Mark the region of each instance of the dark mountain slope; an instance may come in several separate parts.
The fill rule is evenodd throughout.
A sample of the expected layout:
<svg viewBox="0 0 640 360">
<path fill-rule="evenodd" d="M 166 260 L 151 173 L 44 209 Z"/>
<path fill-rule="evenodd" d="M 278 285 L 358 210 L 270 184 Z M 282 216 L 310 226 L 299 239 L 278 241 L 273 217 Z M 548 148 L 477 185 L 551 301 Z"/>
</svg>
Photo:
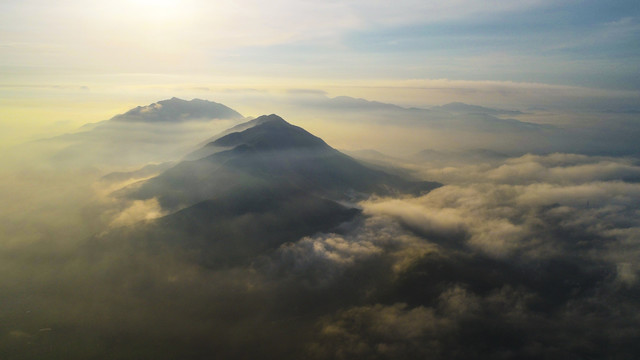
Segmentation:
<svg viewBox="0 0 640 360">
<path fill-rule="evenodd" d="M 321 139 L 298 127 L 292 125 L 275 115 L 260 117 L 260 124 L 246 130 L 229 134 L 214 141 L 215 146 L 229 149 L 195 161 L 184 161 L 155 178 L 151 179 L 134 189 L 126 190 L 127 196 L 137 199 L 158 198 L 162 206 L 170 210 L 190 205 L 230 193 L 256 189 L 288 188 L 294 191 L 301 191 L 335 199 L 347 199 L 355 193 L 371 194 L 412 193 L 429 190 L 440 185 L 436 183 L 412 181 L 369 168 L 332 148 Z"/>
<path fill-rule="evenodd" d="M 114 235 L 130 237 L 153 246 L 170 246 L 177 250 L 186 252 L 192 259 L 205 266 L 215 268 L 245 264 L 261 254 L 265 254 L 287 242 L 294 242 L 305 236 L 313 235 L 318 232 L 333 232 L 342 223 L 350 220 L 361 211 L 345 207 L 333 201 L 302 192 L 296 192 L 286 188 L 255 191 L 236 192 L 199 203 L 144 225 L 120 229 Z"/>
<path fill-rule="evenodd" d="M 309 149 L 327 150 L 331 148 L 321 139 L 311 134 L 299 127 L 291 125 L 277 115 L 273 114 L 266 116 L 259 117 L 262 121 L 255 126 L 241 132 L 235 132 L 214 141 L 212 145 L 218 146 L 231 147 L 242 145 L 246 145 L 257 150 L 264 151 L 290 149 L 298 149 L 296 150 Z"/>
<path fill-rule="evenodd" d="M 440 185 L 436 183 L 412 181 L 369 168 L 329 146 L 321 139 L 275 115 L 268 115 L 255 120 L 245 130 L 229 133 L 213 141 L 211 146 L 224 150 L 198 160 L 181 162 L 157 176 L 118 193 L 131 199 L 157 198 L 164 209 L 174 213 L 148 223 L 117 230 L 112 236 L 135 239 L 151 246 L 170 246 L 179 251 L 184 251 L 200 263 L 210 267 L 233 266 L 251 261 L 258 256 L 266 254 L 287 242 L 293 242 L 316 233 L 337 231 L 341 224 L 354 218 L 360 211 L 341 204 L 339 200 L 355 200 L 372 193 L 385 194 L 427 191 Z"/>
<path fill-rule="evenodd" d="M 303 129 L 293 126 L 289 129 L 280 132 L 277 124 L 282 122 L 287 123 L 283 119 L 274 114 L 266 116 L 261 116 L 257 118 L 235 126 L 209 139 L 201 144 L 199 148 L 186 156 L 183 160 L 197 160 L 222 151 L 231 146 L 235 146 L 244 142 L 251 141 L 251 136 L 255 140 L 259 137 L 269 137 L 273 143 L 283 141 L 282 147 L 285 143 L 294 146 L 296 139 L 300 140 L 300 136 L 304 137 L 303 132 L 306 133 Z M 246 134 L 240 134 L 240 133 L 257 126 L 271 122 L 274 124 L 265 126 L 259 131 L 252 131 Z M 307 133 L 318 140 L 317 144 L 327 144 L 320 139 L 312 135 Z M 306 146 L 302 140 L 299 145 Z M 218 142 L 218 140 L 224 137 L 226 138 Z"/>
</svg>

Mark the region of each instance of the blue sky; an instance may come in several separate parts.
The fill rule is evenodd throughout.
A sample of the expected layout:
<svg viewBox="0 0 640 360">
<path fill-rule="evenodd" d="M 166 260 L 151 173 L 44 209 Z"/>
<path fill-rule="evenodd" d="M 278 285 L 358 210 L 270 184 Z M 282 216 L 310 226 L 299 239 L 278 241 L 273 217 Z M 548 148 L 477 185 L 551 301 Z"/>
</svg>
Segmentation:
<svg viewBox="0 0 640 360">
<path fill-rule="evenodd" d="M 433 19 L 402 22 L 344 30 L 331 41 L 310 41 L 306 39 L 263 47 L 249 47 L 237 50 L 243 56 L 233 59 L 249 66 L 255 61 L 263 61 L 263 65 L 273 71 L 284 65 L 309 71 L 325 71 L 327 76 L 334 74 L 357 78 L 375 77 L 392 78 L 443 78 L 459 80 L 486 80 L 528 82 L 619 89 L 640 90 L 640 23 L 638 19 L 638 2 L 614 2 L 580 1 L 529 8 L 524 11 L 489 13 L 443 20 Z"/>
<path fill-rule="evenodd" d="M 266 3 L 251 0 L 206 2 L 163 0 L 159 1 L 117 0 L 108 3 L 67 0 L 54 3 L 38 0 L 18 1 L 8 0 L 1 4 L 0 46 L 2 70 L 27 71 L 31 68 L 63 69 L 89 73 L 102 72 L 131 72 L 234 74 L 261 74 L 279 78 L 284 66 L 293 76 L 415 79 L 422 78 L 532 82 L 620 89 L 640 90 L 640 6 L 638 1 L 563 1 L 523 0 L 510 2 L 461 0 L 444 2 L 432 1 L 336 1 L 318 2 L 283 0 Z"/>
<path fill-rule="evenodd" d="M 90 115 L 103 117 L 136 104 L 142 104 L 173 96 L 213 98 L 212 92 L 246 88 L 263 90 L 310 89 L 324 90 L 330 95 L 349 95 L 413 106 L 426 106 L 455 101 L 512 107 L 584 103 L 607 109 L 618 106 L 631 108 L 640 103 L 640 1 L 462 0 L 438 1 L 412 0 L 344 0 L 340 1 L 262 0 L 124 0 L 98 1 L 74 0 L 7 0 L 0 2 L 0 127 L 16 129 L 15 121 L 34 121 L 47 114 L 51 121 L 67 121 L 84 110 L 91 109 Z"/>
</svg>

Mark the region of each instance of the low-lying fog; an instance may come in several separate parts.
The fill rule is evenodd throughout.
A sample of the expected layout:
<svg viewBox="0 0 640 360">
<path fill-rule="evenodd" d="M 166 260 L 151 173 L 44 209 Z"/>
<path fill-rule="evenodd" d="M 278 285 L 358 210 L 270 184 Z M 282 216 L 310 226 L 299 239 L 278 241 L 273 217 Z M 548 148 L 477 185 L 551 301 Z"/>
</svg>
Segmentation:
<svg viewBox="0 0 640 360">
<path fill-rule="evenodd" d="M 355 204 L 363 213 L 332 232 L 313 233 L 237 264 L 216 268 L 192 261 L 193 248 L 179 248 L 113 236 L 123 229 L 135 229 L 169 213 L 155 199 L 137 200 L 114 196 L 114 191 L 159 174 L 202 145 L 214 135 L 246 119 L 161 124 L 137 123 L 99 124 L 86 131 L 13 147 L 3 155 L 0 183 L 0 274 L 0 357 L 9 359 L 264 358 L 370 359 L 569 358 L 633 358 L 640 354 L 640 280 L 640 161 L 637 157 L 638 120 L 621 117 L 604 125 L 555 124 L 531 121 L 534 112 L 453 106 L 428 109 L 409 109 L 348 98 L 331 98 L 321 94 L 265 113 L 276 113 L 373 168 L 420 180 L 437 181 L 444 185 L 423 195 L 372 196 Z"/>
</svg>

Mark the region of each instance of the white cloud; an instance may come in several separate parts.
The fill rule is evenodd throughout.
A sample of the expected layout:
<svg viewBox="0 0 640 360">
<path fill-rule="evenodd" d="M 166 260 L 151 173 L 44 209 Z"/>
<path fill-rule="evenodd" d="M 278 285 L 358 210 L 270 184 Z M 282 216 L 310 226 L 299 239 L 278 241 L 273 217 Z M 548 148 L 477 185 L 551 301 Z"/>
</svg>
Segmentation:
<svg viewBox="0 0 640 360">
<path fill-rule="evenodd" d="M 349 268 L 360 265 L 368 261 L 382 256 L 391 260 L 393 273 L 400 273 L 409 267 L 417 260 L 429 253 L 439 251 L 437 246 L 409 233 L 400 227 L 398 223 L 384 216 L 372 216 L 343 235 L 333 234 L 320 234 L 310 237 L 305 237 L 295 242 L 282 245 L 275 253 L 274 265 L 286 268 L 287 273 L 306 276 L 309 284 L 314 287 L 323 287 L 329 285 Z"/>
<path fill-rule="evenodd" d="M 116 214 L 110 224 L 111 227 L 131 225 L 141 221 L 151 220 L 162 216 L 166 214 L 162 209 L 156 197 L 148 200 L 135 200 L 127 208 Z"/>
<path fill-rule="evenodd" d="M 348 240 L 336 234 L 330 234 L 314 237 L 306 237 L 294 243 L 290 243 L 286 244 L 279 249 L 281 256 L 293 260 L 293 271 L 306 268 L 318 262 L 327 262 L 334 266 L 338 267 L 351 264 L 358 260 L 362 260 L 373 255 L 382 253 L 382 249 L 376 246 L 371 241 L 354 241 Z"/>
<path fill-rule="evenodd" d="M 551 255 L 560 256 L 567 248 L 576 246 L 572 241 L 582 241 L 590 247 L 599 248 L 600 239 L 611 239 L 605 250 L 598 250 L 599 256 L 619 264 L 624 279 L 632 279 L 635 267 L 629 265 L 631 257 L 640 255 L 637 230 L 640 226 L 637 207 L 640 202 L 640 183 L 618 181 L 617 177 L 637 174 L 638 167 L 626 159 L 601 158 L 567 154 L 553 154 L 548 156 L 526 156 L 509 160 L 493 168 L 460 167 L 458 176 L 467 178 L 468 182 L 444 186 L 418 198 L 390 199 L 373 199 L 362 203 L 365 214 L 392 217 L 435 242 L 445 238 L 450 246 L 457 238 L 471 248 L 496 258 L 507 258 L 519 254 L 534 258 L 544 258 Z M 583 240 L 573 240 L 572 235 Z"/>
<path fill-rule="evenodd" d="M 633 179 L 640 179 L 640 166 L 635 165 L 632 160 L 616 158 L 594 157 L 572 154 L 552 154 L 547 156 L 527 155 L 517 158 L 508 160 L 502 165 L 495 169 L 488 171 L 486 175 L 490 180 L 502 183 L 520 184 L 541 182 L 564 184 L 576 184 L 603 181 Z"/>
</svg>

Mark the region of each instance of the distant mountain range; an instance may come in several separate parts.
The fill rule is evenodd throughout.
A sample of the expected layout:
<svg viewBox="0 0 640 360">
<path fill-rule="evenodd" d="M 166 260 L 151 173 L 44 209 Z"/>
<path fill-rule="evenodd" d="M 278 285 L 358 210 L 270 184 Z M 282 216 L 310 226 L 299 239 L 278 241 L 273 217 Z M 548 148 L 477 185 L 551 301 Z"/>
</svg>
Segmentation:
<svg viewBox="0 0 640 360">
<path fill-rule="evenodd" d="M 222 104 L 202 99 L 184 100 L 176 97 L 131 109 L 108 120 L 83 126 L 76 132 L 54 137 L 40 142 L 53 145 L 53 150 L 49 152 L 50 160 L 60 165 L 69 165 L 134 166 L 152 162 L 157 163 L 182 159 L 194 160 L 219 151 L 213 142 L 218 138 L 231 133 L 241 131 L 258 124 L 263 118 L 248 121 L 238 112 Z M 321 116 L 333 117 L 338 116 L 342 122 L 360 121 L 389 124 L 396 126 L 417 126 L 438 131 L 461 131 L 469 133 L 508 133 L 526 137 L 548 137 L 559 130 L 553 126 L 536 124 L 503 117 L 521 115 L 519 111 L 495 109 L 460 103 L 452 103 L 430 109 L 406 108 L 396 105 L 344 96 L 333 97 L 319 97 L 302 104 L 309 113 L 320 111 Z M 205 138 L 206 133 L 220 133 L 214 137 Z M 194 144 L 193 139 L 201 139 Z"/>
<path fill-rule="evenodd" d="M 302 106 L 306 107 L 310 110 L 317 111 L 339 117 L 343 121 L 364 121 L 373 123 L 415 126 L 437 129 L 463 131 L 477 131 L 490 133 L 501 132 L 507 132 L 524 135 L 535 134 L 551 130 L 558 131 L 557 127 L 518 120 L 513 118 L 525 114 L 520 111 L 491 108 L 458 102 L 454 102 L 429 108 L 403 107 L 392 104 L 345 96 L 332 97 L 317 96 L 301 102 Z"/>
<path fill-rule="evenodd" d="M 476 105 L 472 105 L 459 102 L 454 102 L 439 106 L 433 107 L 429 110 L 436 111 L 444 111 L 456 113 L 464 113 L 469 114 L 473 113 L 478 114 L 483 114 L 497 116 L 513 116 L 522 115 L 523 112 L 515 110 L 509 110 L 490 108 L 485 107 Z"/>
<path fill-rule="evenodd" d="M 616 123 L 611 126 L 572 129 L 553 125 L 522 121 L 523 111 L 507 110 L 455 102 L 429 108 L 409 108 L 396 105 L 346 96 L 330 97 L 319 95 L 295 102 L 294 109 L 316 119 L 325 119 L 334 123 L 358 123 L 390 126 L 408 129 L 415 127 L 435 136 L 441 143 L 425 144 L 425 148 L 453 146 L 468 149 L 482 148 L 510 154 L 564 152 L 610 155 L 637 154 L 634 140 L 637 134 L 637 126 L 633 123 Z M 248 129 L 264 119 L 260 118 L 248 122 L 240 113 L 222 104 L 201 99 L 183 100 L 176 97 L 131 109 L 108 120 L 86 125 L 74 132 L 38 141 L 49 161 L 59 166 L 95 166 L 121 171 L 124 167 L 128 171 L 137 166 L 181 160 L 196 160 L 220 151 L 214 140 L 226 135 Z M 16 151 L 31 154 L 31 149 Z"/>
</svg>

